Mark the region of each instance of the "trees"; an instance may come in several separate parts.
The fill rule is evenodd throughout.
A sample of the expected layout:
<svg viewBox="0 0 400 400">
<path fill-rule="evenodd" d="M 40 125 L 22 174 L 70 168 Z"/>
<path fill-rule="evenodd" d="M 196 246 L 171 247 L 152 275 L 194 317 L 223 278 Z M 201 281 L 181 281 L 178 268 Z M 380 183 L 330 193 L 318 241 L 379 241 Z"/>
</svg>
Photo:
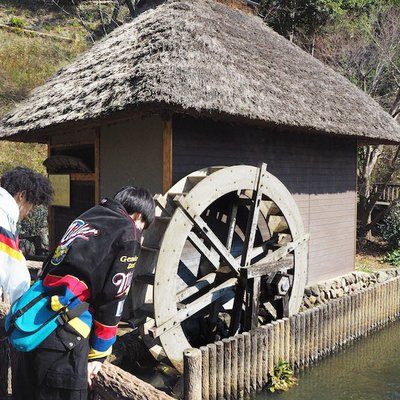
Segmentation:
<svg viewBox="0 0 400 400">
<path fill-rule="evenodd" d="M 361 20 L 361 26 L 357 26 L 350 20 L 342 20 L 341 24 L 331 26 L 325 34 L 319 37 L 317 45 L 316 55 L 348 78 L 374 98 L 395 118 L 399 115 L 400 105 L 400 6 L 390 5 L 385 7 L 379 6 L 374 11 L 370 11 L 368 19 Z M 380 144 L 363 146 L 358 149 L 358 167 L 357 171 L 359 200 L 358 209 L 358 233 L 360 238 L 365 238 L 369 236 L 372 229 L 383 215 L 379 214 L 371 217 L 374 206 L 389 182 L 395 179 L 400 169 L 400 146 L 385 146 Z M 375 182 L 380 185 L 374 186 Z"/>
<path fill-rule="evenodd" d="M 389 2 L 386 0 L 260 0 L 259 4 L 259 13 L 264 19 L 266 23 L 279 33 L 289 39 L 306 48 L 305 44 L 313 43 L 316 34 L 324 30 L 328 24 L 338 21 L 350 13 L 353 18 L 362 19 L 366 17 L 374 10 Z"/>
<path fill-rule="evenodd" d="M 259 10 L 265 21 L 277 31 L 317 57 L 347 78 L 378 101 L 396 119 L 400 112 L 400 4 L 393 0 L 261 0 Z M 359 205 L 358 209 L 359 229 L 359 236 L 365 238 L 382 215 L 371 218 L 372 209 L 388 183 L 395 178 L 400 170 L 400 162 L 399 158 L 400 148 L 396 146 L 370 145 L 360 147 L 358 151 L 358 181 Z M 381 183 L 376 188 L 373 184 L 377 182 Z"/>
</svg>

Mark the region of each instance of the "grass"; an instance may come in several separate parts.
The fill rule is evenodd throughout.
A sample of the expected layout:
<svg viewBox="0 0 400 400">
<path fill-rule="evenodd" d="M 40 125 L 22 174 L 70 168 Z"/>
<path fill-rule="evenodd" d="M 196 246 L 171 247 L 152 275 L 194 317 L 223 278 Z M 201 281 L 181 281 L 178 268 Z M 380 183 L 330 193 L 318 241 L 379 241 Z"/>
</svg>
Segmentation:
<svg viewBox="0 0 400 400">
<path fill-rule="evenodd" d="M 85 41 L 81 40 L 69 42 L 33 37 L 6 31 L 0 31 L 0 118 L 13 108 L 16 104 L 24 99 L 32 89 L 42 84 L 59 69 L 70 62 L 87 47 Z M 47 155 L 46 145 L 30 144 L 0 141 L 0 174 L 9 169 L 19 165 L 26 166 L 40 172 L 46 172 L 42 164 Z"/>
<path fill-rule="evenodd" d="M 388 251 L 388 247 L 386 242 L 379 238 L 375 237 L 362 243 L 361 241 L 357 241 L 357 250 L 355 264 L 355 269 L 359 271 L 368 272 L 372 272 L 383 269 L 392 268 L 394 267 L 391 264 L 383 261 L 383 258 Z"/>
</svg>

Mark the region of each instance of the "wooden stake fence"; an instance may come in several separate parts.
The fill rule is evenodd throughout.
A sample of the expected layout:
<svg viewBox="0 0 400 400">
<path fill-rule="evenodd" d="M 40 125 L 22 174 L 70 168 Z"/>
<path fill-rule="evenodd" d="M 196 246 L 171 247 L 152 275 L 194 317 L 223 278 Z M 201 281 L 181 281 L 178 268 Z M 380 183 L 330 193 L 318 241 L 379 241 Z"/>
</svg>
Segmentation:
<svg viewBox="0 0 400 400">
<path fill-rule="evenodd" d="M 192 395 L 190 391 L 185 393 L 185 400 L 204 399 L 210 400 L 221 399 L 241 399 L 261 389 L 268 381 L 270 373 L 279 359 L 289 362 L 296 369 L 301 369 L 343 347 L 349 343 L 398 318 L 400 314 L 400 276 L 391 280 L 343 297 L 284 319 L 276 321 L 252 331 L 243 333 L 231 338 L 203 347 L 197 352 L 185 352 L 184 361 L 185 365 L 195 365 L 196 368 L 189 369 L 185 367 L 185 381 L 190 382 L 190 387 L 202 388 Z"/>
</svg>

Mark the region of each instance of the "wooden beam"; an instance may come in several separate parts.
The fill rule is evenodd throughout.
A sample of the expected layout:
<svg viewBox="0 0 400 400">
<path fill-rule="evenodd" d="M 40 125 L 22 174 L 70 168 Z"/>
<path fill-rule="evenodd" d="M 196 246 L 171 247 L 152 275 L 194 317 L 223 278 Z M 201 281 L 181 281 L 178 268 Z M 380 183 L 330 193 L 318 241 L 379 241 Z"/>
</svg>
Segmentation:
<svg viewBox="0 0 400 400">
<path fill-rule="evenodd" d="M 293 256 L 278 261 L 260 264 L 258 264 L 241 269 L 242 274 L 246 279 L 250 279 L 268 275 L 269 274 L 280 271 L 284 269 L 292 268 L 294 263 L 293 260 Z"/>
<path fill-rule="evenodd" d="M 48 221 L 49 241 L 49 251 L 51 252 L 55 247 L 55 211 L 54 207 L 50 205 L 48 208 Z M 52 155 L 51 152 L 52 145 L 51 142 L 51 137 L 50 137 L 47 142 L 47 157 L 49 157 Z"/>
<path fill-rule="evenodd" d="M 70 176 L 71 181 L 95 181 L 95 174 L 91 173 L 71 173 Z"/>
<path fill-rule="evenodd" d="M 172 117 L 164 121 L 163 138 L 163 193 L 165 193 L 171 188 L 172 184 Z"/>
<path fill-rule="evenodd" d="M 59 148 L 64 149 L 68 148 L 81 146 L 86 145 L 92 145 L 94 144 L 93 140 L 80 140 L 82 141 L 78 141 L 70 143 L 64 143 L 52 144 L 50 145 L 51 149 L 57 149 Z"/>
<path fill-rule="evenodd" d="M 93 384 L 93 390 L 96 395 L 100 395 L 101 399 L 108 400 L 126 399 L 139 400 L 147 399 L 150 400 L 174 400 L 173 398 L 149 384 L 141 380 L 135 376 L 106 361 L 103 365 Z"/>
<path fill-rule="evenodd" d="M 95 134 L 95 149 L 94 147 L 95 153 L 95 174 L 94 172 L 95 178 L 95 202 L 97 205 L 100 201 L 100 128 L 97 128 Z"/>
</svg>

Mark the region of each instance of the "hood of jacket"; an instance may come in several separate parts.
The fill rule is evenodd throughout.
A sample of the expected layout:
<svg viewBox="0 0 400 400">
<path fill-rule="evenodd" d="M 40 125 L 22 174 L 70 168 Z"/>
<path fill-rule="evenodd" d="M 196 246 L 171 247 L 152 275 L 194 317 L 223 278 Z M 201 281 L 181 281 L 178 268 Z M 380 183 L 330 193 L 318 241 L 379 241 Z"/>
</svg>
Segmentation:
<svg viewBox="0 0 400 400">
<path fill-rule="evenodd" d="M 19 217 L 19 209 L 17 204 L 15 200 L 8 191 L 0 187 L 0 226 L 1 226 L 15 234 L 17 229 L 17 224 Z"/>
</svg>

